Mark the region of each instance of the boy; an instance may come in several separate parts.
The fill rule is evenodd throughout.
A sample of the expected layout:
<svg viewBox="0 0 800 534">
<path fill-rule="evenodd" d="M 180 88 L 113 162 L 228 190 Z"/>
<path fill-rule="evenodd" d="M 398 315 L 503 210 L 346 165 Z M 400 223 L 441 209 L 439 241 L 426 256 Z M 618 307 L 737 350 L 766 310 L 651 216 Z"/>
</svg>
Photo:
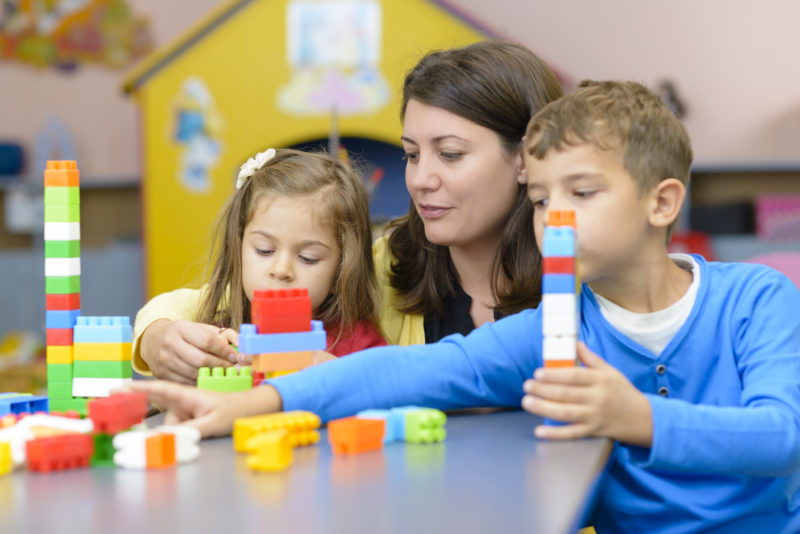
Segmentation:
<svg viewBox="0 0 800 534">
<path fill-rule="evenodd" d="M 271 381 L 270 385 L 234 395 L 215 395 L 167 383 L 135 386 L 148 391 L 152 401 L 172 408 L 171 420 L 189 420 L 206 435 L 230 432 L 233 418 L 267 411 L 304 409 L 316 412 L 325 420 L 352 414 L 362 409 L 414 404 L 446 409 L 480 405 L 515 406 L 524 392 L 523 408 L 566 425 L 537 427 L 535 435 L 552 440 L 604 435 L 620 443 L 593 520 L 597 532 L 698 531 L 796 532 L 800 530 L 800 322 L 800 293 L 784 276 L 763 266 L 707 263 L 700 256 L 668 255 L 666 245 L 685 194 L 692 153 L 685 130 L 659 99 L 637 83 L 586 82 L 574 92 L 542 109 L 529 123 L 525 144 L 528 193 L 534 205 L 534 227 L 540 243 L 548 209 L 575 210 L 582 289 L 579 356 L 583 368 L 542 369 L 540 310 L 529 310 L 480 328 L 466 337 L 452 336 L 432 345 L 374 349 Z"/>
</svg>

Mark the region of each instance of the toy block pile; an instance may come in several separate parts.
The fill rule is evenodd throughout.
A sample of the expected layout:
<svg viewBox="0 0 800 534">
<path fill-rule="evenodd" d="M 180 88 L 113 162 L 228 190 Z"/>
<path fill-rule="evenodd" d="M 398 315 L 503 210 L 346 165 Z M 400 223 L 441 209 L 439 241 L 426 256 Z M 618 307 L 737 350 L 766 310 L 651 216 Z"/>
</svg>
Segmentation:
<svg viewBox="0 0 800 534">
<path fill-rule="evenodd" d="M 283 471 L 292 464 L 292 447 L 310 445 L 319 442 L 318 429 L 321 423 L 320 418 L 314 413 L 302 411 L 291 411 L 287 412 L 235 419 L 233 430 L 233 445 L 236 452 L 252 453 L 247 459 L 248 468 L 259 471 Z"/>
<path fill-rule="evenodd" d="M 256 290 L 251 305 L 251 316 L 252 324 L 241 324 L 238 351 L 243 354 L 252 355 L 252 368 L 254 372 L 264 373 L 266 379 L 306 368 L 313 365 L 313 351 L 326 349 L 326 335 L 322 322 L 311 320 L 311 303 L 307 289 L 301 288 L 272 290 Z"/>
<path fill-rule="evenodd" d="M 379 419 L 385 421 L 385 433 L 383 439 L 384 443 L 399 441 L 410 443 L 434 443 L 443 441 L 447 435 L 444 427 L 446 422 L 446 416 L 442 411 L 434 409 L 414 406 L 395 407 L 389 410 L 363 410 L 355 416 L 360 419 Z"/>
<path fill-rule="evenodd" d="M 72 392 L 74 397 L 106 397 L 110 395 L 111 390 L 126 386 L 132 379 L 132 329 L 129 317 L 102 317 L 81 316 L 77 318 L 74 330 L 74 352 Z"/>
<path fill-rule="evenodd" d="M 567 367 L 574 366 L 576 362 L 576 346 L 579 324 L 579 298 L 580 284 L 576 266 L 575 211 L 553 211 L 548 212 L 548 220 L 545 229 L 542 249 L 543 261 L 542 294 L 542 330 L 543 338 L 542 353 L 545 367 Z"/>
</svg>

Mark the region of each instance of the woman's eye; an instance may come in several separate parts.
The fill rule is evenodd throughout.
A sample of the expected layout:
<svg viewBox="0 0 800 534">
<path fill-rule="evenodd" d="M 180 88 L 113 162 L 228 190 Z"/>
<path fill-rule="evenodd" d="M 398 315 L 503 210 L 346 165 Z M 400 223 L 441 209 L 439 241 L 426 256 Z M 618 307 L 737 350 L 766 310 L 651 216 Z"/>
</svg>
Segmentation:
<svg viewBox="0 0 800 534">
<path fill-rule="evenodd" d="M 463 155 L 462 153 L 456 152 L 441 152 L 440 154 L 442 158 L 446 161 L 458 161 Z"/>
<path fill-rule="evenodd" d="M 412 152 L 406 152 L 402 158 L 404 160 L 414 163 L 417 161 L 419 156 L 418 153 Z"/>
</svg>

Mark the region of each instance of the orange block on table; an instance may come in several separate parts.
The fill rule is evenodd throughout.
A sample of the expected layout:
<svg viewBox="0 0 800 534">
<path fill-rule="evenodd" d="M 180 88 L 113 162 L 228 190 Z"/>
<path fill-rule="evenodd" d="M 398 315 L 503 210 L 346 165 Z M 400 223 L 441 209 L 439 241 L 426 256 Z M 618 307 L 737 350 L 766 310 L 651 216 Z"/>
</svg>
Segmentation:
<svg viewBox="0 0 800 534">
<path fill-rule="evenodd" d="M 146 467 L 149 469 L 170 467 L 176 465 L 175 446 L 175 435 L 170 433 L 163 433 L 147 437 L 145 441 L 146 461 Z"/>
<path fill-rule="evenodd" d="M 329 441 L 335 454 L 358 454 L 375 450 L 382 448 L 385 429 L 385 421 L 381 419 L 362 419 L 355 417 L 349 417 L 331 421 L 327 424 Z"/>
<path fill-rule="evenodd" d="M 47 162 L 47 166 L 44 172 L 44 186 L 70 187 L 79 187 L 79 172 L 75 161 L 55 161 L 51 160 Z"/>
<path fill-rule="evenodd" d="M 270 353 L 257 354 L 253 356 L 251 366 L 253 371 L 268 373 L 276 371 L 293 371 L 300 370 L 313 365 L 313 351 L 298 351 L 294 352 Z"/>
</svg>

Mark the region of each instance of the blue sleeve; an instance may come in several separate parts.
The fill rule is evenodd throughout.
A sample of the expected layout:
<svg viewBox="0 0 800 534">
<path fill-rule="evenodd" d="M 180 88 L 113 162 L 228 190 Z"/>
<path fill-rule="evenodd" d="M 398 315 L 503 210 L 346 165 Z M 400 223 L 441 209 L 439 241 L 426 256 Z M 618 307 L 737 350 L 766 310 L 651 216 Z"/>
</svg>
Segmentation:
<svg viewBox="0 0 800 534">
<path fill-rule="evenodd" d="M 318 414 L 325 421 L 351 415 L 363 409 L 415 405 L 446 409 L 480 406 L 518 406 L 523 395 L 522 384 L 541 363 L 541 319 L 537 310 L 528 310 L 493 323 L 487 323 L 466 336 L 452 335 L 437 343 L 425 345 L 377 347 L 268 381 L 281 395 L 284 410 L 307 410 Z"/>
<path fill-rule="evenodd" d="M 741 388 L 740 406 L 717 406 L 665 398 L 655 395 L 648 395 L 652 410 L 654 426 L 653 441 L 649 456 L 640 466 L 677 471 L 777 477 L 786 476 L 800 468 L 800 292 L 787 278 L 773 271 L 765 271 L 767 275 L 749 281 L 748 288 L 738 299 L 731 318 L 733 342 Z M 689 354 L 693 358 L 703 354 Z"/>
</svg>

